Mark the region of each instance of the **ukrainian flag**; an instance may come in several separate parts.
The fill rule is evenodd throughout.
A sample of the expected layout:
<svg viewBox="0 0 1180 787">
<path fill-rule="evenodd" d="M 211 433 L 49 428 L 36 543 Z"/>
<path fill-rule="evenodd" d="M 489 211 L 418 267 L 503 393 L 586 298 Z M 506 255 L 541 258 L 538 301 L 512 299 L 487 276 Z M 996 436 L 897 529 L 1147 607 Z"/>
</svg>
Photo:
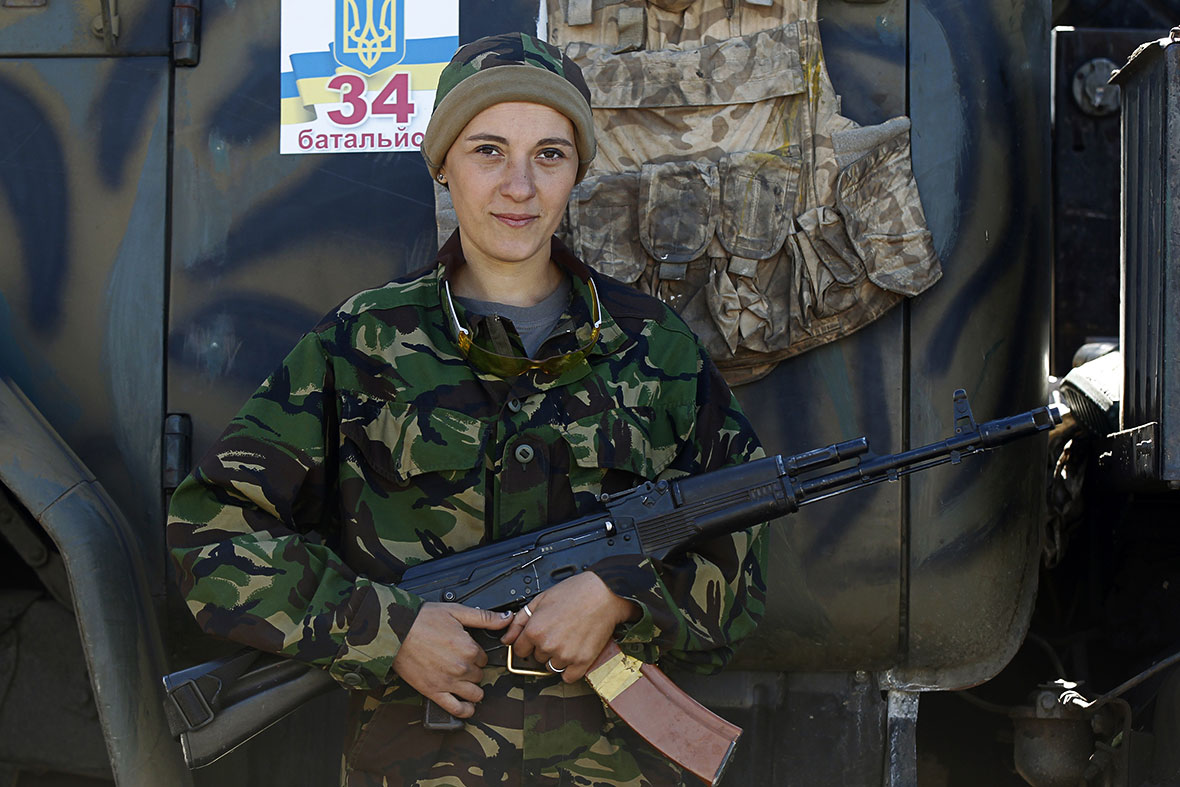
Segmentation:
<svg viewBox="0 0 1180 787">
<path fill-rule="evenodd" d="M 460 44 L 456 35 L 431 38 L 407 39 L 405 57 L 397 64 L 370 76 L 339 64 L 333 52 L 334 44 L 329 44 L 327 51 L 295 53 L 290 55 L 292 70 L 281 73 L 281 125 L 308 123 L 316 118 L 314 106 L 318 104 L 336 104 L 340 102 L 340 92 L 327 89 L 327 84 L 336 74 L 355 74 L 365 79 L 367 90 L 380 91 L 395 73 L 409 72 L 412 91 L 436 91 L 440 73 Z"/>
</svg>

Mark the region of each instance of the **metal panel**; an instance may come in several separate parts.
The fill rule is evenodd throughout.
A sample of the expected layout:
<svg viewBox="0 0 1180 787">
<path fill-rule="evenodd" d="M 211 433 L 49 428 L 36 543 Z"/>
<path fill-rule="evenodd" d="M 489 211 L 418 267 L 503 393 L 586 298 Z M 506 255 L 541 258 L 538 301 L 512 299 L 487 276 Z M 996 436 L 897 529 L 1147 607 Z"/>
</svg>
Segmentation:
<svg viewBox="0 0 1180 787">
<path fill-rule="evenodd" d="M 162 642 L 144 571 L 147 560 L 129 525 L 94 477 L 17 388 L 0 376 L 0 483 L 20 500 L 60 550 L 70 582 L 73 609 L 114 776 L 122 787 L 184 786 L 189 781 L 179 752 L 168 736 L 159 676 L 165 667 Z M 64 614 L 59 620 L 57 635 L 73 640 L 74 618 Z M 76 713 L 87 708 L 89 696 L 78 696 Z M 76 770 L 86 760 L 81 751 L 71 770 Z M 32 713 L 36 703 L 24 706 L 24 713 Z M 23 686 L 25 700 L 31 695 L 30 686 Z M 19 735 L 6 733 L 0 737 L 16 740 Z M 20 724 L 20 716 L 1 719 Z M 56 686 L 44 692 L 55 695 Z M 58 673 L 58 681 L 69 677 Z"/>
<path fill-rule="evenodd" d="M 881 453 L 938 440 L 952 431 L 951 392 L 965 386 L 981 421 L 1045 402 L 1049 316 L 1048 139 L 1042 132 L 1048 119 L 1048 3 L 1031 4 L 1014 16 L 1005 2 L 966 5 L 942 1 L 910 4 L 908 21 L 903 7 L 820 4 L 827 61 L 846 113 L 864 124 L 905 112 L 906 86 L 913 125 L 914 165 L 928 219 L 944 264 L 944 279 L 928 292 L 857 334 L 784 363 L 766 379 L 736 391 L 770 450 L 786 452 L 865 433 Z M 888 686 L 947 689 L 985 680 L 1000 670 L 1024 637 L 1035 589 L 1045 466 L 1043 446 L 1024 445 L 976 463 L 927 473 L 857 498 L 850 496 L 791 518 L 773 535 L 768 618 L 735 661 L 739 669 L 881 669 Z M 907 84 L 894 84 L 903 63 L 909 67 Z"/>
<path fill-rule="evenodd" d="M 165 248 L 164 239 L 168 119 L 168 61 L 163 58 L 110 59 L 64 58 L 0 61 L 0 103 L 6 153 L 0 157 L 0 237 L 12 239 L 0 247 L 0 367 L 21 388 L 114 497 L 150 557 L 149 585 L 155 595 L 163 594 L 159 443 L 162 418 L 162 327 Z"/>
<path fill-rule="evenodd" d="M 0 56 L 50 55 L 55 57 L 68 56 L 124 55 L 168 55 L 171 45 L 172 3 L 165 0 L 61 0 L 23 1 L 5 0 L 0 6 Z M 118 30 L 111 49 L 106 44 L 101 25 L 103 3 L 109 3 L 118 20 L 112 27 Z"/>
<path fill-rule="evenodd" d="M 1176 307 L 1180 292 L 1180 138 L 1180 34 L 1173 30 L 1173 37 L 1144 46 L 1114 80 L 1121 87 L 1124 105 L 1122 142 L 1123 168 L 1122 194 L 1124 210 L 1122 263 L 1124 304 L 1121 341 L 1125 366 L 1120 418 L 1123 430 L 1158 421 L 1159 480 L 1180 483 L 1180 377 L 1174 368 L 1180 347 L 1180 316 Z"/>
<path fill-rule="evenodd" d="M 864 787 L 881 784 L 886 753 L 884 734 L 888 712 L 884 694 L 868 672 L 779 673 L 728 670 L 718 676 L 676 676 L 677 683 L 687 688 L 698 700 L 743 728 L 743 734 L 721 783 L 725 787 L 760 785 L 818 787 Z"/>
<path fill-rule="evenodd" d="M 768 573 L 768 610 L 762 625 L 736 655 L 736 669 L 777 669 L 795 671 L 885 669 L 895 664 L 899 645 L 902 486 L 892 484 L 814 506 L 775 524 L 771 536 L 771 563 Z M 903 450 L 905 358 L 905 308 L 904 304 L 855 334 L 783 362 L 764 379 L 735 390 L 769 453 L 790 453 L 866 434 L 878 454 Z M 875 6 L 824 1 L 819 8 L 821 35 L 830 78 L 842 99 L 842 113 L 865 126 L 905 113 L 906 2 L 892 0 Z"/>
<path fill-rule="evenodd" d="M 907 439 L 916 446 L 949 434 L 953 426 L 949 395 L 957 387 L 968 389 L 976 416 L 981 420 L 1027 409 L 1046 402 L 1050 275 L 1049 108 L 1049 2 L 923 0 L 910 4 L 910 113 L 914 123 L 914 167 L 944 264 L 944 280 L 912 303 Z M 1006 447 L 975 463 L 912 477 L 906 511 L 908 598 L 903 609 L 906 636 L 898 669 L 888 677 L 897 686 L 952 688 L 977 684 L 995 675 L 1014 654 L 1026 632 L 1036 585 L 1046 472 L 1044 440 Z"/>
</svg>

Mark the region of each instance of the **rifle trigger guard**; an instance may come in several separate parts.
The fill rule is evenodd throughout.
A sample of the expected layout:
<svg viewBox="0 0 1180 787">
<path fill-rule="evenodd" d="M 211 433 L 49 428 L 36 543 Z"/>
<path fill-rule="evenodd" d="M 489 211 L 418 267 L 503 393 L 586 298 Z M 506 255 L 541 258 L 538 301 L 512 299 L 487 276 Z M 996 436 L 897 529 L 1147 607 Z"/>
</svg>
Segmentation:
<svg viewBox="0 0 1180 787">
<path fill-rule="evenodd" d="M 507 648 L 506 669 L 513 674 L 530 676 L 547 677 L 554 673 L 546 671 L 529 669 L 515 666 L 513 656 L 513 648 L 510 644 Z"/>
</svg>

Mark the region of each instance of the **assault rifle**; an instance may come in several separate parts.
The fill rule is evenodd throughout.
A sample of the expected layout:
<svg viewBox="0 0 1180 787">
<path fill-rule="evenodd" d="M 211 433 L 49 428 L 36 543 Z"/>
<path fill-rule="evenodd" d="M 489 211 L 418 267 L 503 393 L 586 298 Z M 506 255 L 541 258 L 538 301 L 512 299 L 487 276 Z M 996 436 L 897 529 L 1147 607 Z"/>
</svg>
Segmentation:
<svg viewBox="0 0 1180 787">
<path fill-rule="evenodd" d="M 863 437 L 791 456 L 778 455 L 678 480 L 649 482 L 624 492 L 600 497 L 603 511 L 519 536 L 430 560 L 408 568 L 397 585 L 430 601 L 456 602 L 483 609 L 513 610 L 553 585 L 612 555 L 638 554 L 658 562 L 714 538 L 797 511 L 801 506 L 947 463 L 1047 429 L 1061 422 L 1065 409 L 1058 405 L 1043 406 L 1014 416 L 976 424 L 965 391 L 954 392 L 955 435 L 944 440 L 894 455 L 874 456 Z M 206 765 L 275 722 L 307 700 L 339 684 L 324 671 L 298 662 L 247 651 L 165 676 L 168 716 L 190 768 Z M 624 654 L 612 641 L 585 677 L 616 713 L 662 753 L 710 784 L 717 784 L 742 731 L 698 704 L 655 667 Z M 424 725 L 443 730 L 461 728 L 462 722 L 428 702 Z M 514 666 L 510 649 L 505 662 L 511 671 L 534 674 Z"/>
</svg>

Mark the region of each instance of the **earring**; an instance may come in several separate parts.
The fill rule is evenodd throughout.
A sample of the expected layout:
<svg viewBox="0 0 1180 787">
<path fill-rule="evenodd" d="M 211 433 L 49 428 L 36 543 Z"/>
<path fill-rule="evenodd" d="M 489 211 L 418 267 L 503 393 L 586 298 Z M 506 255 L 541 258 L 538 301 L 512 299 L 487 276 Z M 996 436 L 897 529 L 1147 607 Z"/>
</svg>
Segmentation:
<svg viewBox="0 0 1180 787">
<path fill-rule="evenodd" d="M 441 172 L 439 172 L 436 177 L 437 183 L 446 185 L 447 180 L 445 174 Z"/>
</svg>

